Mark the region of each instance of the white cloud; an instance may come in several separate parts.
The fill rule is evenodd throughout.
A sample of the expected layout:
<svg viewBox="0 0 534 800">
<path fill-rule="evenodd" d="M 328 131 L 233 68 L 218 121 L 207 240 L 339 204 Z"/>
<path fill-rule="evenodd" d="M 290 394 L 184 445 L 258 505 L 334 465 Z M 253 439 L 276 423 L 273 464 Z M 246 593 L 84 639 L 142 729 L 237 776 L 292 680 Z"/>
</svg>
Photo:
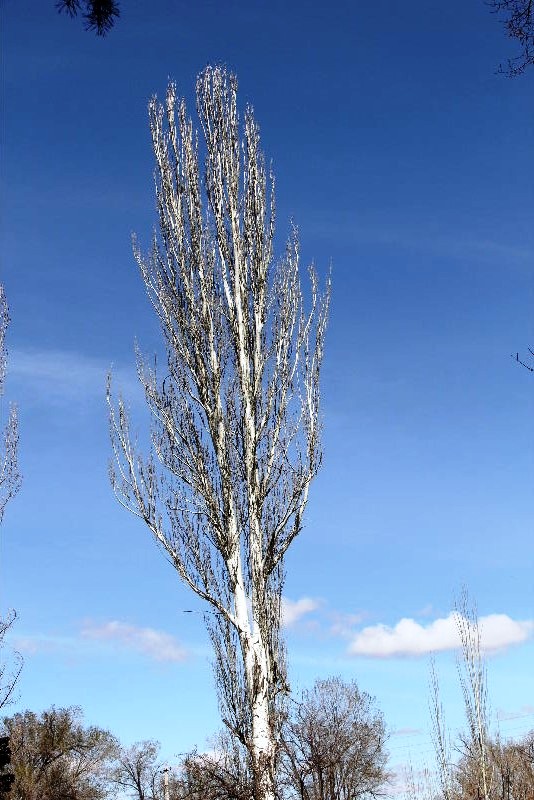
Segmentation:
<svg viewBox="0 0 534 800">
<path fill-rule="evenodd" d="M 286 597 L 282 597 L 282 625 L 287 628 L 293 625 L 305 615 L 317 609 L 320 605 L 320 601 L 316 599 L 308 597 L 303 597 L 298 600 L 293 601 Z"/>
<path fill-rule="evenodd" d="M 187 657 L 187 653 L 174 637 L 167 633 L 150 628 L 144 628 L 117 621 L 111 621 L 101 625 L 86 624 L 82 630 L 82 636 L 89 639 L 103 641 L 108 641 L 117 645 L 143 654 L 157 661 L 164 662 L 183 662 Z"/>
<path fill-rule="evenodd" d="M 349 647 L 349 654 L 374 658 L 387 658 L 401 656 L 421 656 L 429 653 L 457 649 L 460 643 L 456 622 L 456 612 L 451 612 L 447 617 L 437 619 L 427 625 L 423 625 L 410 618 L 403 618 L 393 627 L 381 624 L 364 628 L 355 635 Z M 483 651 L 491 653 L 526 641 L 534 630 L 534 621 L 517 621 L 504 614 L 492 614 L 480 618 L 481 639 Z"/>
</svg>

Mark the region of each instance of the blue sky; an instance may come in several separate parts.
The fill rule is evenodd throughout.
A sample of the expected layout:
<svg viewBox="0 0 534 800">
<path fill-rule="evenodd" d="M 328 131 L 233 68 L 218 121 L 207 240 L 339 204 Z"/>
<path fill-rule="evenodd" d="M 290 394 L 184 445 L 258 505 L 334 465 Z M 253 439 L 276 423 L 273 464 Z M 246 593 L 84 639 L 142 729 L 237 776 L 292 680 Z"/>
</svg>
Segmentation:
<svg viewBox="0 0 534 800">
<path fill-rule="evenodd" d="M 3 83 L 1 271 L 11 309 L 7 397 L 20 405 L 22 490 L 7 510 L 0 542 L 1 605 L 19 611 L 14 637 L 25 658 L 18 708 L 81 704 L 89 721 L 108 726 L 126 741 L 160 738 L 167 757 L 201 743 L 219 724 L 202 616 L 181 611 L 200 608 L 140 525 L 116 504 L 107 480 L 109 445 L 104 397 L 106 372 L 112 364 L 141 428 L 145 419 L 134 371 L 133 338 L 149 353 L 161 343 L 131 252 L 131 231 L 147 245 L 155 218 L 146 103 L 153 92 L 163 95 L 169 77 L 191 101 L 196 74 L 208 63 L 224 63 L 239 76 L 241 103 L 253 102 L 265 151 L 276 171 L 278 235 L 283 244 L 291 216 L 300 228 L 303 263 L 314 260 L 321 276 L 333 265 L 333 297 L 323 378 L 324 467 L 311 492 L 305 530 L 287 556 L 288 640 L 291 679 L 296 690 L 332 673 L 355 679 L 376 698 L 393 730 L 393 759 L 421 758 L 429 748 L 427 713 L 428 650 L 444 648 L 438 660 L 451 727 L 461 724 L 461 709 L 447 619 L 460 586 L 467 585 L 487 622 L 501 648 L 489 660 L 490 694 L 504 732 L 518 733 L 533 725 L 534 597 L 532 576 L 533 378 L 509 357 L 533 342 L 533 72 L 513 81 L 494 74 L 496 66 L 515 51 L 483 1 L 422 2 L 243 3 L 122 0 L 122 18 L 103 41 L 55 11 L 53 1 L 3 3 Z M 420 628 L 396 625 L 411 618 Z"/>
</svg>

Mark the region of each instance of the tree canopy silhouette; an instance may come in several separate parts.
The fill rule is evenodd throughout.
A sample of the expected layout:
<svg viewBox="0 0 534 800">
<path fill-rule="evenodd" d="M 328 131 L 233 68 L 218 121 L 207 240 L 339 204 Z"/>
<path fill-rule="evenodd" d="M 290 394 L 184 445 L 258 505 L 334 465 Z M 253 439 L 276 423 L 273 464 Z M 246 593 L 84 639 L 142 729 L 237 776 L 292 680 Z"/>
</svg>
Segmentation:
<svg viewBox="0 0 534 800">
<path fill-rule="evenodd" d="M 119 5 L 113 0 L 79 0 L 58 0 L 56 6 L 59 12 L 65 11 L 72 17 L 76 17 L 80 12 L 85 21 L 87 30 L 94 30 L 98 36 L 103 36 L 111 30 L 116 20 L 120 15 Z"/>
<path fill-rule="evenodd" d="M 508 37 L 517 40 L 520 45 L 521 50 L 518 56 L 507 60 L 507 67 L 500 66 L 498 71 L 512 77 L 524 73 L 528 66 L 534 64 L 534 0 L 489 0 L 489 4 L 493 12 L 504 16 L 504 24 Z"/>
</svg>

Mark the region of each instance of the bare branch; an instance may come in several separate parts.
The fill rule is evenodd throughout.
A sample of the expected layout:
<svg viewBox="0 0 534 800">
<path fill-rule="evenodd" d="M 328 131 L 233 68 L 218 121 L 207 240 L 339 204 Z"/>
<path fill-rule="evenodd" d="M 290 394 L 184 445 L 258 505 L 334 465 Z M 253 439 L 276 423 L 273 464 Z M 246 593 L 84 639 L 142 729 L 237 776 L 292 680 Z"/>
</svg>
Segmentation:
<svg viewBox="0 0 534 800">
<path fill-rule="evenodd" d="M 519 358 L 519 354 L 520 353 L 516 352 L 514 360 L 529 371 L 534 373 L 534 367 L 528 364 L 521 359 Z M 534 355 L 533 351 L 529 348 L 528 349 L 531 355 Z M 514 358 L 513 354 L 511 358 Z"/>
<path fill-rule="evenodd" d="M 534 64 L 534 7 L 533 0 L 487 0 L 489 6 L 495 14 L 503 17 L 504 27 L 509 38 L 513 39 L 519 44 L 520 52 L 516 57 L 507 60 L 507 67 L 500 66 L 498 71 L 511 77 L 519 76 L 525 72 L 528 67 Z"/>
<path fill-rule="evenodd" d="M 476 606 L 470 600 L 465 588 L 456 602 L 456 623 L 461 642 L 461 659 L 458 663 L 459 676 L 463 694 L 469 736 L 468 743 L 475 756 L 475 762 L 479 765 L 480 777 L 480 788 L 483 800 L 490 800 L 491 777 L 487 751 L 489 736 L 489 727 L 487 703 L 487 682 L 486 669 L 482 654 L 481 641 L 481 631 Z"/>
<path fill-rule="evenodd" d="M 453 800 L 453 768 L 449 736 L 445 724 L 444 713 L 440 695 L 439 683 L 434 660 L 432 660 L 430 667 L 430 713 L 432 724 L 432 738 L 438 770 L 438 778 L 443 800 Z"/>
<path fill-rule="evenodd" d="M 16 652 L 12 652 L 10 658 L 0 661 L 0 710 L 13 703 L 15 688 L 23 667 L 23 660 L 21 655 Z M 16 619 L 16 612 L 11 609 L 4 618 L 0 618 L 0 652 L 5 650 L 6 645 L 5 640 L 5 636 L 12 626 Z"/>
<path fill-rule="evenodd" d="M 2 435 L 3 441 L 0 453 L 0 524 L 2 521 L 5 507 L 9 500 L 14 497 L 20 488 L 21 478 L 18 466 L 18 444 L 19 440 L 17 412 L 15 406 L 10 406 L 8 420 Z M 7 327 L 9 323 L 9 312 L 3 287 L 0 283 L 0 404 L 2 401 L 7 361 L 7 351 L 5 345 L 5 338 Z"/>
</svg>

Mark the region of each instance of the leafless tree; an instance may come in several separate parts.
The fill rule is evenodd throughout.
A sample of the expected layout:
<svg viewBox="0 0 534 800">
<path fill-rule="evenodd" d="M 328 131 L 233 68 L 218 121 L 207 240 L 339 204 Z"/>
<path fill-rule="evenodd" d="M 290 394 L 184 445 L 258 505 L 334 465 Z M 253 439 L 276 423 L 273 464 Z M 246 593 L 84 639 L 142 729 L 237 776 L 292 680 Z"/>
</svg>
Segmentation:
<svg viewBox="0 0 534 800">
<path fill-rule="evenodd" d="M 385 796 L 388 782 L 385 726 L 383 716 L 376 708 L 373 698 L 358 689 L 355 683 L 346 683 L 338 678 L 317 681 L 312 690 L 303 692 L 301 703 L 292 703 L 283 732 L 282 772 L 285 776 L 286 797 L 298 800 L 360 800 Z"/>
<path fill-rule="evenodd" d="M 7 423 L 3 433 L 3 441 L 0 453 L 0 523 L 1 523 L 7 502 L 16 494 L 20 487 L 21 479 L 18 467 L 18 425 L 17 414 L 15 406 L 10 406 Z M 0 404 L 2 403 L 7 361 L 7 351 L 5 345 L 5 337 L 9 320 L 9 312 L 3 286 L 0 283 Z"/>
<path fill-rule="evenodd" d="M 427 767 L 416 771 L 412 763 L 408 763 L 404 769 L 402 777 L 404 785 L 403 790 L 403 796 L 404 800 L 444 800 L 443 795 L 439 794 L 439 791 L 436 785 L 436 775 Z"/>
<path fill-rule="evenodd" d="M 534 800 L 534 730 L 531 731 L 516 741 L 503 742 L 498 739 L 491 745 L 491 757 L 495 764 L 494 775 L 494 781 L 497 790 L 496 797 L 500 800 Z"/>
<path fill-rule="evenodd" d="M 456 605 L 456 620 L 461 642 L 461 654 L 458 660 L 458 671 L 463 694 L 467 727 L 451 744 L 447 732 L 434 662 L 431 667 L 431 715 L 433 726 L 432 734 L 436 759 L 436 772 L 425 771 L 417 776 L 411 767 L 406 774 L 405 800 L 534 800 L 534 731 L 515 741 L 503 741 L 499 735 L 491 732 L 488 709 L 486 672 L 481 643 L 481 630 L 475 607 L 464 590 Z"/>
<path fill-rule="evenodd" d="M 487 783 L 488 797 L 492 800 L 534 800 L 534 731 L 517 741 L 504 742 L 498 737 L 487 741 L 488 785 Z M 454 800 L 466 800 L 483 797 L 481 785 L 480 769 L 477 757 L 467 748 L 456 766 L 455 775 L 455 789 Z"/>
<path fill-rule="evenodd" d="M 112 773 L 112 782 L 121 788 L 132 791 L 136 800 L 163 800 L 163 796 L 159 789 L 162 764 L 158 759 L 160 747 L 159 741 L 147 740 L 133 744 L 130 748 L 122 748 L 118 751 L 116 763 Z"/>
<path fill-rule="evenodd" d="M 534 63 L 534 5 L 533 0 L 486 0 L 494 13 L 503 17 L 504 24 L 508 37 L 518 41 L 521 50 L 519 55 L 507 61 L 507 67 L 500 66 L 499 71 L 510 76 L 522 75 L 528 67 Z"/>
<path fill-rule="evenodd" d="M 8 502 L 17 492 L 20 486 L 21 478 L 18 467 L 18 424 L 16 408 L 11 406 L 9 412 L 8 421 L 3 433 L 3 440 L 0 452 L 0 524 L 2 521 L 5 507 Z M 15 686 L 22 668 L 22 659 L 19 654 L 14 654 L 14 660 L 0 661 L 0 709 L 11 702 Z M 3 397 L 7 360 L 7 352 L 5 344 L 5 337 L 9 320 L 9 312 L 3 286 L 0 283 L 0 414 L 3 409 Z M 6 632 L 11 628 L 16 618 L 15 611 L 10 611 L 4 618 L 0 618 L 0 651 L 4 649 Z"/>
<path fill-rule="evenodd" d="M 247 751 L 234 735 L 226 728 L 210 741 L 211 746 L 208 752 L 195 751 L 187 755 L 182 762 L 179 781 L 179 791 L 175 791 L 174 800 L 249 800 L 253 795 L 253 778 Z"/>
<path fill-rule="evenodd" d="M 432 725 L 432 737 L 437 767 L 437 777 L 441 793 L 442 800 L 453 800 L 453 773 L 450 737 L 446 726 L 444 712 L 440 694 L 438 678 L 434 661 L 432 659 L 430 671 L 430 713 Z"/>
<path fill-rule="evenodd" d="M 487 679 L 487 673 L 481 645 L 481 630 L 475 605 L 470 601 L 465 588 L 456 605 L 456 623 L 461 642 L 461 658 L 459 662 L 459 675 L 464 701 L 464 705 L 467 724 L 467 734 L 463 738 L 463 743 L 474 763 L 478 765 L 481 800 L 490 800 L 491 768 L 488 758 L 489 725 Z"/>
<path fill-rule="evenodd" d="M 320 465 L 319 380 L 329 294 L 319 299 L 316 273 L 311 267 L 311 311 L 305 312 L 299 276 L 299 243 L 294 228 L 281 259 L 273 265 L 274 191 L 272 171 L 268 176 L 259 142 L 259 130 L 250 106 L 245 112 L 243 140 L 237 106 L 237 80 L 223 69 L 208 67 L 199 75 L 195 91 L 204 142 L 204 173 L 201 181 L 199 140 L 183 101 L 177 103 L 175 86 L 170 84 L 164 105 L 153 99 L 148 107 L 156 165 L 156 193 L 160 232 L 146 258 L 134 243 L 134 250 L 146 288 L 160 322 L 166 346 L 166 364 L 163 376 L 138 353 L 138 372 L 152 416 L 152 454 L 144 460 L 131 434 L 128 414 L 121 398 L 116 408 L 108 392 L 115 463 L 111 470 L 111 481 L 121 504 L 144 520 L 186 584 L 213 609 L 209 629 L 215 651 L 215 670 L 224 722 L 250 753 L 256 800 L 273 800 L 279 694 L 287 690 L 280 632 L 280 608 L 285 552 L 301 530 L 309 487 Z"/>
<path fill-rule="evenodd" d="M 497 800 L 492 791 L 494 766 L 490 757 L 491 737 L 488 704 L 487 675 L 481 640 L 481 629 L 475 604 L 471 602 L 468 593 L 464 588 L 455 604 L 455 619 L 461 645 L 457 663 L 459 680 L 463 695 L 466 724 L 466 731 L 459 735 L 454 747 L 461 761 L 454 761 L 451 754 L 452 749 L 446 728 L 439 690 L 438 679 L 433 662 L 431 670 L 431 715 L 433 726 L 433 740 L 436 757 L 440 800 L 456 800 L 463 795 L 458 795 L 460 768 L 462 763 L 470 765 L 470 775 L 476 782 L 476 794 L 470 795 L 478 800 Z"/>
</svg>

